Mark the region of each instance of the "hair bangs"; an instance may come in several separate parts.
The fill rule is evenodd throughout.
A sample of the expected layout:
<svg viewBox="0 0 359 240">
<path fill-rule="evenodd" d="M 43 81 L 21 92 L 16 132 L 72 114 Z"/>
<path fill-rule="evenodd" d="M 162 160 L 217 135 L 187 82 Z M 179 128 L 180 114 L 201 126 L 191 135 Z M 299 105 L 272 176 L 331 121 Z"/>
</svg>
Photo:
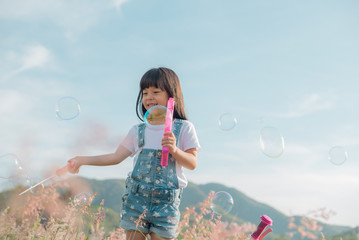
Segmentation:
<svg viewBox="0 0 359 240">
<path fill-rule="evenodd" d="M 142 78 L 140 82 L 140 87 L 141 91 L 142 91 L 147 88 L 152 87 L 159 88 L 162 90 L 166 90 L 164 81 L 160 78 L 163 78 L 162 74 L 159 73 L 161 72 L 157 69 L 153 69 L 149 71 L 142 77 Z"/>
</svg>

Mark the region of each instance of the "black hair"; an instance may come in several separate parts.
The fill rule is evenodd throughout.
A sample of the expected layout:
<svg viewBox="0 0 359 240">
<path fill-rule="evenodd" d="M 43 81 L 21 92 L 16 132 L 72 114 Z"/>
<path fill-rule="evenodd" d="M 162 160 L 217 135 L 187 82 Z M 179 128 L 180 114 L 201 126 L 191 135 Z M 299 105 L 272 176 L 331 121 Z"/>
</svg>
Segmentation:
<svg viewBox="0 0 359 240">
<path fill-rule="evenodd" d="M 142 103 L 143 90 L 150 87 L 154 87 L 159 88 L 164 91 L 166 91 L 169 97 L 173 97 L 175 102 L 174 113 L 174 118 L 182 119 L 187 120 L 186 114 L 185 114 L 183 97 L 179 79 L 176 73 L 172 70 L 168 68 L 161 67 L 157 68 L 153 68 L 147 71 L 142 77 L 140 83 L 140 88 L 136 104 L 136 113 L 139 119 L 142 121 L 146 110 Z"/>
</svg>

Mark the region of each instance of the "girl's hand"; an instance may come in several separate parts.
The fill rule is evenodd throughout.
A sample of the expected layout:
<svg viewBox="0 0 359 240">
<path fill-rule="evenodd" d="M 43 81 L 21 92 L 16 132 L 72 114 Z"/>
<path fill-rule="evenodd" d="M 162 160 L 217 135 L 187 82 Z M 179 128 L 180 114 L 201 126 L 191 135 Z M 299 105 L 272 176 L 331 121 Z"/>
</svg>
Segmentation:
<svg viewBox="0 0 359 240">
<path fill-rule="evenodd" d="M 80 168 L 82 164 L 81 163 L 81 157 L 77 157 L 73 158 L 68 161 L 68 165 L 67 170 L 71 173 L 75 174 L 79 173 Z"/>
<path fill-rule="evenodd" d="M 176 140 L 176 139 L 173 133 L 171 132 L 165 132 L 161 143 L 162 147 L 168 147 L 171 154 L 173 154 L 177 151 Z"/>
</svg>

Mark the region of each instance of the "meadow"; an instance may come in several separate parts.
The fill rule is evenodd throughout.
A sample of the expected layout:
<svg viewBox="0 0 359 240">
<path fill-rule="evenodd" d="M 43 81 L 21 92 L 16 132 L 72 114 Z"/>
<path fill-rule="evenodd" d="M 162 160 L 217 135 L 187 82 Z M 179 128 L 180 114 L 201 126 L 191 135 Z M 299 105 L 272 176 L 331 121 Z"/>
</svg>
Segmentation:
<svg viewBox="0 0 359 240">
<path fill-rule="evenodd" d="M 19 197 L 18 194 L 22 189 L 15 189 L 11 197 L 9 197 L 7 207 L 1 211 L 0 218 L 0 239 L 4 240 L 31 239 L 77 239 L 81 240 L 88 239 L 104 239 L 109 240 L 122 239 L 126 239 L 124 230 L 118 226 L 112 226 L 108 223 L 111 218 L 110 214 L 110 210 L 103 206 L 104 200 L 97 206 L 92 206 L 91 203 L 96 194 L 76 201 L 70 196 L 58 190 L 65 188 L 67 183 L 62 182 L 51 185 L 43 189 L 42 194 L 29 194 Z M 178 231 L 179 234 L 177 239 L 200 240 L 240 240 L 249 239 L 250 235 L 256 230 L 257 226 L 252 223 L 239 224 L 232 222 L 222 221 L 220 216 L 214 213 L 211 207 L 211 200 L 215 192 L 211 192 L 206 200 L 192 207 L 187 207 L 181 216 Z M 268 234 L 265 239 L 325 239 L 321 232 L 321 228 L 314 219 L 307 217 L 303 217 L 299 223 L 295 222 L 293 217 L 288 223 L 288 226 L 292 231 L 280 236 Z M 142 224 L 141 219 L 147 212 L 146 209 L 140 218 L 136 220 L 137 227 Z"/>
</svg>

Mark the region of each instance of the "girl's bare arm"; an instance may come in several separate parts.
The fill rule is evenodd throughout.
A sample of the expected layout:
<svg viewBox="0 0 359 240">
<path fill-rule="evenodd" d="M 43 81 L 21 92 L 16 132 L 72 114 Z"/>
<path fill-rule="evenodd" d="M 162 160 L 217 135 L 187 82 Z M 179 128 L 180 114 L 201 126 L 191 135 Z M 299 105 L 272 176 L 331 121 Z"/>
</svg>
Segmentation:
<svg viewBox="0 0 359 240">
<path fill-rule="evenodd" d="M 176 150 L 170 154 L 172 154 L 172 155 L 179 164 L 186 168 L 190 170 L 194 170 L 196 168 L 197 164 L 197 152 L 196 148 L 192 148 L 185 151 L 183 151 L 176 147 Z"/>
<path fill-rule="evenodd" d="M 68 170 L 72 173 L 78 173 L 79 169 L 82 165 L 103 166 L 113 165 L 121 163 L 121 162 L 132 154 L 128 149 L 121 145 L 120 145 L 114 153 L 107 154 L 95 156 L 78 156 L 73 158 L 68 161 L 70 165 L 74 166 Z"/>
</svg>

